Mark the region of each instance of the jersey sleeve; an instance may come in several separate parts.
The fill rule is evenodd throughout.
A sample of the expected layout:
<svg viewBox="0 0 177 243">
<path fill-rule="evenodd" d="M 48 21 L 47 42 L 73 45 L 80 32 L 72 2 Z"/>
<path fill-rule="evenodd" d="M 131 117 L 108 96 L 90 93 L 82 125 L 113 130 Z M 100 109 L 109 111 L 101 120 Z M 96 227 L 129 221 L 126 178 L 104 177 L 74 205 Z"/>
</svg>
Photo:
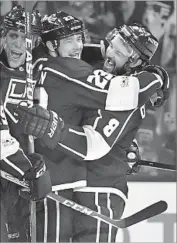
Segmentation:
<svg viewBox="0 0 177 243">
<path fill-rule="evenodd" d="M 1 145 L 0 154 L 0 166 L 1 170 L 2 170 L 9 173 L 18 178 L 22 177 L 27 170 L 32 167 L 31 163 L 20 147 L 19 143 L 15 138 L 11 136 L 6 118 L 3 107 L 2 103 L 1 101 L 0 110 L 0 141 Z"/>
<path fill-rule="evenodd" d="M 52 89 L 54 93 L 56 89 L 65 91 L 68 90 L 72 90 L 71 94 L 68 98 L 72 97 L 71 103 L 77 106 L 84 107 L 84 108 L 103 109 L 115 111 L 124 110 L 129 110 L 133 109 L 138 105 L 139 83 L 138 79 L 135 77 L 128 77 L 122 76 L 116 77 L 99 69 L 95 70 L 88 64 L 81 60 L 72 60 L 74 59 L 69 60 L 65 58 L 64 60 L 56 62 L 56 60 L 52 60 L 52 62 L 46 62 L 41 74 L 40 85 L 43 85 L 47 92 L 49 96 Z M 130 93 L 132 95 L 126 95 Z"/>
<path fill-rule="evenodd" d="M 129 136 L 129 139 L 125 142 L 121 142 L 123 147 L 129 147 L 129 141 L 132 141 L 136 132 L 139 127 L 144 116 L 144 111 L 145 110 L 141 111 L 142 107 L 141 108 L 137 107 L 136 109 L 130 111 L 118 112 L 113 112 L 103 111 L 99 110 L 86 112 L 82 125 L 78 126 L 65 125 L 65 127 L 61 135 L 61 139 L 57 147 L 62 149 L 61 150 L 71 156 L 81 160 L 85 160 L 89 161 L 99 159 L 106 155 L 106 154 L 110 152 L 115 143 L 125 140 L 122 138 Z"/>
<path fill-rule="evenodd" d="M 135 75 L 136 78 L 138 78 L 140 86 L 139 95 L 139 99 L 138 103 L 139 107 L 140 107 L 148 102 L 151 97 L 156 91 L 157 90 L 162 87 L 163 83 L 163 82 L 160 76 L 154 73 L 147 72 L 146 70 Z"/>
</svg>

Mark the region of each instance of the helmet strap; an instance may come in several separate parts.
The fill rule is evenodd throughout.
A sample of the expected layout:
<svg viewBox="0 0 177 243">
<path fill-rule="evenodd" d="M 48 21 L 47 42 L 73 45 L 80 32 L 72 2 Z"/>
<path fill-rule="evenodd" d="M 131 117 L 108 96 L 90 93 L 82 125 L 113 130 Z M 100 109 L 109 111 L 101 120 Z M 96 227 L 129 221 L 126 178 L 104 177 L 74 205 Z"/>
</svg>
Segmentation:
<svg viewBox="0 0 177 243">
<path fill-rule="evenodd" d="M 140 65 L 132 67 L 129 65 L 133 62 L 136 61 L 135 57 L 130 57 L 126 63 L 124 65 L 122 69 L 123 71 L 124 69 L 124 74 L 129 75 L 132 73 L 134 73 L 136 71 L 142 70 L 145 64 L 146 64 L 142 59 L 138 58 L 137 60 L 141 60 L 142 62 Z"/>
</svg>

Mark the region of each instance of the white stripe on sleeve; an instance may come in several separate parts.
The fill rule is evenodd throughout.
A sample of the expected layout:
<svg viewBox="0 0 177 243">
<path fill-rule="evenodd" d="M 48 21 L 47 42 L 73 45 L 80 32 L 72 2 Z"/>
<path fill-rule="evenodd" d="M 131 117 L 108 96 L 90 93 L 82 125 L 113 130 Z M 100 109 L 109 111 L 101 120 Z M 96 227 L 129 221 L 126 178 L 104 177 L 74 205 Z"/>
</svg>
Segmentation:
<svg viewBox="0 0 177 243">
<path fill-rule="evenodd" d="M 42 70 L 47 71 L 49 71 L 54 73 L 60 76 L 65 78 L 69 81 L 76 83 L 87 88 L 88 89 L 99 92 L 104 93 L 108 93 L 108 91 L 106 90 L 101 89 L 97 88 L 85 83 L 86 82 L 79 81 L 81 80 L 75 79 L 70 77 L 65 74 L 53 69 L 49 68 L 50 67 L 46 67 Z"/>
<path fill-rule="evenodd" d="M 2 159 L 10 166 L 19 173 L 23 176 L 24 174 L 24 172 L 18 167 L 11 162 L 6 158 Z"/>
<path fill-rule="evenodd" d="M 150 88 L 157 83 L 159 83 L 160 82 L 162 87 L 163 83 L 162 80 L 160 76 L 156 74 L 154 74 L 157 78 L 157 79 L 153 81 L 146 86 L 139 90 L 141 91 L 139 91 L 140 93 L 144 92 Z"/>
</svg>

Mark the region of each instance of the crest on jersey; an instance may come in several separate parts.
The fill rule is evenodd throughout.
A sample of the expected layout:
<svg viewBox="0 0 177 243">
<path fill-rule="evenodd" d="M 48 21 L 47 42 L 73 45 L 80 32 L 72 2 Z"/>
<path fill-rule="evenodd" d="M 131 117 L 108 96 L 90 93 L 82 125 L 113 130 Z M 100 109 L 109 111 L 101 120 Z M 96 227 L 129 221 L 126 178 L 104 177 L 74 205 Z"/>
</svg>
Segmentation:
<svg viewBox="0 0 177 243">
<path fill-rule="evenodd" d="M 26 80 L 12 79 L 14 78 L 12 78 L 9 83 L 5 98 L 4 104 L 4 108 L 6 113 L 14 123 L 16 123 L 18 122 L 18 118 L 14 111 L 14 109 L 19 103 L 24 102 L 24 105 L 27 105 L 26 88 Z M 35 81 L 34 80 L 33 88 L 34 90 L 35 85 Z"/>
<path fill-rule="evenodd" d="M 120 85 L 122 88 L 130 86 L 129 85 L 129 78 L 125 76 L 126 77 L 122 77 L 121 84 Z"/>
</svg>

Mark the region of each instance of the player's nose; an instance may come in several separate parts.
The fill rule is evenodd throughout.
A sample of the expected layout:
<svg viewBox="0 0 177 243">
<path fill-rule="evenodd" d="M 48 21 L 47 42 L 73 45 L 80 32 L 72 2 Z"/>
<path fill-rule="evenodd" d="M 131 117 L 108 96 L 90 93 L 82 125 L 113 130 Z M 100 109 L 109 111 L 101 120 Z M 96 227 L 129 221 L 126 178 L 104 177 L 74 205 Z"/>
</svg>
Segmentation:
<svg viewBox="0 0 177 243">
<path fill-rule="evenodd" d="M 19 37 L 18 37 L 15 42 L 15 46 L 18 48 L 20 48 L 22 46 L 23 42 L 23 40 Z"/>
<path fill-rule="evenodd" d="M 110 46 L 109 45 L 106 52 L 106 56 L 110 58 L 114 57 L 114 51 L 112 47 Z"/>
</svg>

